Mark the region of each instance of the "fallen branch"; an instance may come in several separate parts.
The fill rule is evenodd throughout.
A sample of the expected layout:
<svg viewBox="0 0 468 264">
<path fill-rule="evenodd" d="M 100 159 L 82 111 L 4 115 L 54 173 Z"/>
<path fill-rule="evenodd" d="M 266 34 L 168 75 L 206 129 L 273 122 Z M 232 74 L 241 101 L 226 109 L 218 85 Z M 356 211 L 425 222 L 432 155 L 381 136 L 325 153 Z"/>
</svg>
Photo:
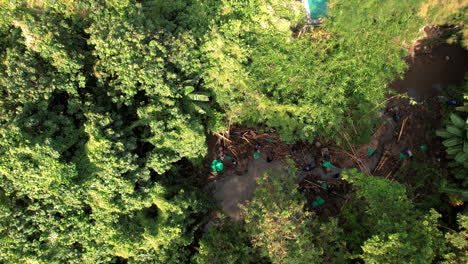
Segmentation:
<svg viewBox="0 0 468 264">
<path fill-rule="evenodd" d="M 411 115 L 407 117 L 403 120 L 401 128 L 399 134 L 397 141 L 398 144 L 400 140 L 405 127 L 406 123 L 411 116 Z"/>
<path fill-rule="evenodd" d="M 368 167 L 357 154 L 356 150 L 350 142 L 346 134 L 342 133 L 341 135 L 344 137 L 348 144 L 350 148 L 353 153 L 352 154 L 348 153 L 352 159 L 354 159 L 360 168 L 365 174 L 369 176 L 371 175 L 370 171 Z"/>
<path fill-rule="evenodd" d="M 231 143 L 231 140 L 226 137 L 223 135 L 219 133 L 215 133 L 213 134 L 219 138 L 217 139 L 221 139 L 230 143 Z"/>
<path fill-rule="evenodd" d="M 387 160 L 388 159 L 387 152 L 385 152 L 377 165 L 373 172 L 374 172 L 374 173 L 382 168 L 384 164 Z"/>
</svg>

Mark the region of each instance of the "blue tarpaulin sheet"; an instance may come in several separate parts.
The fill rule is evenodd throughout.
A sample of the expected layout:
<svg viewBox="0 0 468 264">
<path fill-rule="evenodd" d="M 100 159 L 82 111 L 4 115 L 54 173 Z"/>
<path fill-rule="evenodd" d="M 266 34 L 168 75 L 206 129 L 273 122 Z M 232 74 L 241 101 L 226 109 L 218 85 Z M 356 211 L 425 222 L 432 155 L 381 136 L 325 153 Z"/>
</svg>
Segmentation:
<svg viewBox="0 0 468 264">
<path fill-rule="evenodd" d="M 321 17 L 326 17 L 327 5 L 328 0 L 305 0 L 306 3 L 307 1 L 306 7 L 307 9 L 307 3 L 308 5 L 310 18 L 313 19 L 317 19 Z"/>
</svg>

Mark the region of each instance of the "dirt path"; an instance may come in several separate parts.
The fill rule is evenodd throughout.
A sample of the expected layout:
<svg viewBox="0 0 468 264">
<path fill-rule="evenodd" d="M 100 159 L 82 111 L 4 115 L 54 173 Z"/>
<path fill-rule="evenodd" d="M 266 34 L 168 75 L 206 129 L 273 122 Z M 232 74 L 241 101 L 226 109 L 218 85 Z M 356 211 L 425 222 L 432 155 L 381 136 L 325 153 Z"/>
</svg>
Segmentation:
<svg viewBox="0 0 468 264">
<path fill-rule="evenodd" d="M 282 170 L 283 164 L 278 161 L 273 161 L 269 163 L 263 159 L 251 161 L 248 167 L 248 171 L 243 175 L 237 175 L 234 170 L 230 170 L 225 173 L 221 179 L 212 182 L 213 194 L 214 198 L 219 202 L 223 211 L 234 220 L 240 220 L 241 218 L 240 214 L 241 210 L 238 204 L 243 204 L 251 199 L 255 190 L 257 185 L 256 181 L 257 177 L 262 176 L 265 172 L 269 171 L 272 176 L 285 172 Z"/>
</svg>

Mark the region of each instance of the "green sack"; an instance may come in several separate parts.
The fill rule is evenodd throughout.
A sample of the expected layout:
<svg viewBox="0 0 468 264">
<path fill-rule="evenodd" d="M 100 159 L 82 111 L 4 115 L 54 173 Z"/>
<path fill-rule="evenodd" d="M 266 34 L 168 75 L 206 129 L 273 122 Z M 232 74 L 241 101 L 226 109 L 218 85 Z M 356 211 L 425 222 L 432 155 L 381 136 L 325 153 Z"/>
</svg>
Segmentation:
<svg viewBox="0 0 468 264">
<path fill-rule="evenodd" d="M 253 155 L 254 159 L 259 159 L 260 157 L 260 153 L 256 152 L 255 151 Z"/>
<path fill-rule="evenodd" d="M 213 171 L 218 172 L 222 171 L 224 167 L 224 165 L 221 161 L 217 160 L 213 160 L 211 166 L 211 167 Z"/>
</svg>

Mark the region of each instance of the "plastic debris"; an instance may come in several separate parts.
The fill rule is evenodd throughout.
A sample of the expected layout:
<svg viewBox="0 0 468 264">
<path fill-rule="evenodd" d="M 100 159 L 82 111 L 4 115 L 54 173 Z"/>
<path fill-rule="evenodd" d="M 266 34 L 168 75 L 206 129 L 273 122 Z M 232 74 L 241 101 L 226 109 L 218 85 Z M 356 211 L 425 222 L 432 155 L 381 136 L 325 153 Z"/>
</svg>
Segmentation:
<svg viewBox="0 0 468 264">
<path fill-rule="evenodd" d="M 260 149 L 260 144 L 256 143 L 255 145 L 255 149 L 256 149 L 258 153 Z"/>
<path fill-rule="evenodd" d="M 316 167 L 311 164 L 307 164 L 309 165 L 304 166 L 303 170 L 307 172 L 310 171 Z"/>
<path fill-rule="evenodd" d="M 321 154 L 324 159 L 326 160 L 330 160 L 330 154 L 328 148 L 322 148 L 321 150 Z"/>
<path fill-rule="evenodd" d="M 271 156 L 267 156 L 266 161 L 269 163 L 274 160 L 273 159 Z"/>
<path fill-rule="evenodd" d="M 266 141 L 271 143 L 275 141 L 272 139 L 268 139 L 270 138 L 266 139 Z"/>
<path fill-rule="evenodd" d="M 329 162 L 324 162 L 323 165 L 323 167 L 329 168 L 333 168 L 334 166 Z"/>
<path fill-rule="evenodd" d="M 409 157 L 407 155 L 403 153 L 399 153 L 399 158 L 402 159 Z"/>
<path fill-rule="evenodd" d="M 399 156 L 401 157 L 400 158 L 412 157 L 413 155 L 413 153 L 407 148 L 406 148 L 399 154 L 403 154 Z M 404 157 L 401 156 L 403 155 Z"/>
<path fill-rule="evenodd" d="M 329 186 L 325 183 L 324 182 L 321 186 L 322 188 L 327 189 L 328 187 Z"/>
<path fill-rule="evenodd" d="M 228 161 L 232 159 L 231 158 L 230 156 L 225 156 L 225 158 L 224 159 Z"/>
<path fill-rule="evenodd" d="M 425 152 L 426 151 L 428 150 L 428 146 L 425 144 L 424 144 L 420 146 L 421 151 Z"/>
<path fill-rule="evenodd" d="M 253 155 L 254 159 L 259 159 L 260 157 L 260 153 L 258 152 L 254 152 L 254 153 Z"/>
<path fill-rule="evenodd" d="M 321 196 L 317 195 L 315 198 L 314 202 L 312 203 L 312 207 L 314 208 L 324 204 L 325 202 L 325 201 Z"/>
<path fill-rule="evenodd" d="M 371 156 L 375 151 L 373 148 L 368 148 L 367 151 Z"/>
<path fill-rule="evenodd" d="M 447 104 L 452 105 L 458 105 L 458 102 L 454 100 L 447 100 L 447 102 L 446 100 Z"/>
<path fill-rule="evenodd" d="M 221 161 L 217 160 L 213 160 L 211 164 L 211 167 L 213 171 L 218 172 L 222 171 L 224 169 L 224 165 Z"/>
</svg>

